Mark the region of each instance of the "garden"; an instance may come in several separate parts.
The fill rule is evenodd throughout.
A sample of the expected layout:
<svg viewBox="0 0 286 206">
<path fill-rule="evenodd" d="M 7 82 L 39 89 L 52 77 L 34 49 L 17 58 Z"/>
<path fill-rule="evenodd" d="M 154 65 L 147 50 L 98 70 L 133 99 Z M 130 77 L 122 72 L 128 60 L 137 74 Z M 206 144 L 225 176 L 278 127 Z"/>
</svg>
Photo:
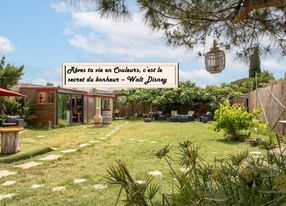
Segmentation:
<svg viewBox="0 0 286 206">
<path fill-rule="evenodd" d="M 191 141 L 200 147 L 201 158 L 205 163 L 214 164 L 214 160 L 219 161 L 232 155 L 248 150 L 250 155 L 257 160 L 266 152 L 256 147 L 250 147 L 249 142 L 232 142 L 225 139 L 222 132 L 216 132 L 207 128 L 213 123 L 204 124 L 200 122 L 182 123 L 158 122 L 146 123 L 134 120 L 115 120 L 111 126 L 103 128 L 94 128 L 90 125 L 83 125 L 54 129 L 26 129 L 21 135 L 21 141 L 32 146 L 33 144 L 47 146 L 54 149 L 49 153 L 7 164 L 3 163 L 0 164 L 1 171 L 6 170 L 17 173 L 5 177 L 1 176 L 1 183 L 0 194 L 15 194 L 11 199 L 3 199 L 1 203 L 9 205 L 41 205 L 44 201 L 46 205 L 111 205 L 115 204 L 120 187 L 116 185 L 109 184 L 107 169 L 119 159 L 124 161 L 133 178 L 139 185 L 149 173 L 153 175 L 153 183 L 161 186 L 154 200 L 154 205 L 160 205 L 162 194 L 172 194 L 176 189 L 176 182 L 167 163 L 157 158 L 156 153 L 167 144 L 173 149 L 169 155 L 178 159 L 179 143 Z M 187 171 L 186 167 L 176 164 L 173 169 L 179 174 L 183 174 Z M 253 134 L 251 138 L 269 138 L 262 134 Z M 125 196 L 121 196 L 118 205 L 124 205 Z M 31 162 L 35 164 L 26 164 L 26 169 L 16 167 Z M 15 184 L 8 186 L 2 186 L 6 182 Z M 49 160 L 44 157 L 51 156 L 57 158 Z"/>
<path fill-rule="evenodd" d="M 0 63 L 0 131 L 1 139 L 0 170 L 0 205 L 92 205 L 159 206 L 208 205 L 217 206 L 240 205 L 246 206 L 271 205 L 285 205 L 286 199 L 286 142 L 285 138 L 286 124 L 286 78 L 280 79 L 283 69 L 276 60 L 285 58 L 285 12 L 286 4 L 284 0 L 235 0 L 227 1 L 219 0 L 207 1 L 147 0 L 134 2 L 122 0 L 73 0 L 56 2 L 51 1 L 50 9 L 39 7 L 35 1 L 33 12 L 19 3 L 21 9 L 27 13 L 20 20 L 30 17 L 33 25 L 23 23 L 22 32 L 26 34 L 25 45 L 19 40 L 15 48 L 8 38 L 0 36 L 0 50 L 3 54 L 23 49 L 19 54 L 11 57 L 13 62 L 25 62 L 28 68 L 8 63 L 4 54 Z M 169 77 L 149 76 L 144 82 L 142 76 L 130 76 L 125 79 L 131 84 L 125 89 L 113 83 L 123 81 L 119 78 L 95 76 L 95 87 L 87 89 L 61 86 L 55 81 L 46 81 L 59 76 L 56 69 L 48 69 L 55 63 L 71 59 L 91 62 L 142 61 L 170 62 L 175 59 L 174 85 L 169 82 Z M 248 76 L 233 70 L 241 67 L 231 63 L 230 55 L 249 65 Z M 86 79 L 79 75 L 86 70 L 72 66 L 68 72 L 78 73 L 70 81 L 84 83 Z M 197 84 L 191 81 L 193 77 L 205 78 L 205 74 L 214 85 Z M 114 68 L 113 73 L 141 73 L 140 69 L 129 69 Z M 49 41 L 29 42 L 27 37 L 34 39 L 45 39 L 42 32 L 50 36 Z M 117 89 L 104 91 L 97 87 L 100 83 Z M 130 20 L 134 17 L 135 21 L 124 26 L 118 19 Z M 53 22 L 55 27 L 64 26 L 64 31 L 54 30 L 48 22 Z M 157 43 L 163 37 L 172 49 Z M 47 22 L 34 34 L 29 32 L 38 25 Z M 132 82 L 143 82 L 143 88 L 135 88 Z M 231 71 L 224 75 L 219 74 L 227 67 Z M 40 74 L 48 79 L 38 78 L 39 69 L 44 69 Z M 147 28 L 161 35 L 147 33 Z M 103 18 L 116 19 L 116 24 Z M 33 56 L 32 64 L 25 60 Z M 265 56 L 273 53 L 271 61 Z M 156 87 L 145 87 L 157 82 Z M 54 13 L 44 13 L 52 8 Z M 147 26 L 142 31 L 143 20 Z M 100 68 L 96 68 L 99 73 L 105 72 Z M 238 73 L 237 79 L 229 78 Z M 4 6 L 3 15 L 8 15 Z M 175 47 L 193 50 L 179 50 Z M 63 72 L 67 68 L 63 63 Z M 150 73 L 156 71 L 151 67 Z M 28 78 L 28 82 L 21 81 Z M 49 61 L 44 60 L 39 54 Z"/>
</svg>

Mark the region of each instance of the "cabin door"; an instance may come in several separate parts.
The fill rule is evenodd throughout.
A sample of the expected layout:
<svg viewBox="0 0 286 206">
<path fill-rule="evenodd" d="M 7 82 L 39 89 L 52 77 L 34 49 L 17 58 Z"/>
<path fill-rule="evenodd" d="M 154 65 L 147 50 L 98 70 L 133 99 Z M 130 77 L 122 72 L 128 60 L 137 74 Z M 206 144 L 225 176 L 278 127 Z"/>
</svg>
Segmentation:
<svg viewBox="0 0 286 206">
<path fill-rule="evenodd" d="M 74 124 L 83 123 L 83 95 L 72 95 L 72 123 Z"/>
</svg>

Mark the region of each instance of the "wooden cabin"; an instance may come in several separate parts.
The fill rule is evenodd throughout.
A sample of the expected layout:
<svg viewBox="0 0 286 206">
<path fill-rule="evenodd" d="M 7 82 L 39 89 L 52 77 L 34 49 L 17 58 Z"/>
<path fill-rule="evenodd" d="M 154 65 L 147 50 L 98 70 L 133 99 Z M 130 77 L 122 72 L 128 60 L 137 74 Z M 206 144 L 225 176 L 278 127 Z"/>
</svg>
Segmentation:
<svg viewBox="0 0 286 206">
<path fill-rule="evenodd" d="M 99 108 L 98 112 L 105 111 L 112 111 L 113 107 L 113 100 L 114 95 L 111 93 L 88 93 L 88 91 L 69 89 L 51 86 L 31 86 L 19 86 L 19 92 L 27 96 L 29 101 L 32 103 L 32 112 L 37 117 L 27 122 L 28 124 L 33 126 L 54 125 L 58 125 L 61 121 L 67 125 L 81 124 L 87 122 L 92 121 L 94 116 L 96 112 L 96 108 Z"/>
</svg>

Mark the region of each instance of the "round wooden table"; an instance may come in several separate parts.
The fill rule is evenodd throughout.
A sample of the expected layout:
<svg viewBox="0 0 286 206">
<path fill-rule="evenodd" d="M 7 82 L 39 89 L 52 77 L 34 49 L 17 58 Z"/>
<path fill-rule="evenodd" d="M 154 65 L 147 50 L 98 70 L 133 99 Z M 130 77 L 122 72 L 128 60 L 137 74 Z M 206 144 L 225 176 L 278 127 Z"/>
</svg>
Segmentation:
<svg viewBox="0 0 286 206">
<path fill-rule="evenodd" d="M 0 127 L 1 141 L 1 154 L 13 154 L 18 152 L 21 151 L 19 137 L 19 132 L 23 130 L 25 128 L 21 127 Z"/>
</svg>

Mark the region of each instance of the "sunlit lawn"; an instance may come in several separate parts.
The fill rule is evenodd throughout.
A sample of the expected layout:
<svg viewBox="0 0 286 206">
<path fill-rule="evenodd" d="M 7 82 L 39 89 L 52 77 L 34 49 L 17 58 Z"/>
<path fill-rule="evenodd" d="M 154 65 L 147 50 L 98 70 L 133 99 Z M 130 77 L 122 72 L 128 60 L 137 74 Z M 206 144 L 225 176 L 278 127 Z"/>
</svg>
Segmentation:
<svg viewBox="0 0 286 206">
<path fill-rule="evenodd" d="M 108 186 L 108 188 L 101 190 L 97 190 L 92 186 L 95 184 L 106 184 L 105 176 L 107 175 L 106 169 L 117 160 L 120 159 L 125 162 L 134 176 L 139 180 L 150 171 L 158 170 L 162 172 L 163 177 L 155 177 L 155 182 L 162 186 L 159 193 L 170 193 L 173 179 L 170 174 L 170 170 L 165 162 L 154 157 L 154 153 L 165 144 L 169 144 L 173 146 L 175 151 L 178 143 L 187 140 L 196 141 L 197 144 L 201 145 L 201 152 L 204 159 L 211 162 L 215 156 L 219 157 L 223 157 L 230 153 L 235 153 L 246 149 L 258 151 L 258 148 L 251 148 L 248 142 L 238 143 L 231 143 L 223 141 L 223 133 L 217 133 L 206 128 L 211 124 L 205 124 L 198 122 L 181 123 L 159 122 L 145 123 L 142 121 L 129 121 L 129 123 L 121 128 L 106 140 L 103 140 L 90 146 L 83 148 L 74 153 L 64 155 L 61 159 L 43 163 L 45 164 L 25 170 L 14 168 L 14 165 L 30 161 L 36 161 L 45 155 L 38 156 L 28 160 L 24 160 L 13 164 L 0 164 L 0 169 L 8 169 L 12 171 L 18 171 L 17 174 L 0 179 L 1 184 L 8 180 L 17 180 L 16 184 L 9 187 L 0 186 L 0 194 L 16 193 L 16 196 L 11 199 L 7 199 L 0 201 L 0 205 L 4 204 L 11 205 L 101 205 L 105 206 L 114 205 L 119 189 L 117 186 Z M 97 140 L 110 132 L 118 125 L 124 124 L 127 121 L 121 120 L 116 120 L 112 125 L 105 128 L 94 128 L 90 125 L 73 126 L 60 129 L 43 130 L 39 129 L 27 129 L 22 133 L 21 138 L 29 141 L 33 144 L 48 145 L 59 149 L 48 154 L 61 154 L 60 150 L 78 148 L 81 143 L 87 143 L 91 140 Z M 52 192 L 52 188 L 56 186 L 67 186 L 65 191 Z M 79 184 L 74 184 L 73 180 L 77 178 L 84 178 L 89 181 Z M 33 184 L 45 184 L 42 188 L 36 189 L 29 188 Z M 156 197 L 160 201 L 160 194 Z M 121 201 L 120 205 L 124 205 Z"/>
</svg>

